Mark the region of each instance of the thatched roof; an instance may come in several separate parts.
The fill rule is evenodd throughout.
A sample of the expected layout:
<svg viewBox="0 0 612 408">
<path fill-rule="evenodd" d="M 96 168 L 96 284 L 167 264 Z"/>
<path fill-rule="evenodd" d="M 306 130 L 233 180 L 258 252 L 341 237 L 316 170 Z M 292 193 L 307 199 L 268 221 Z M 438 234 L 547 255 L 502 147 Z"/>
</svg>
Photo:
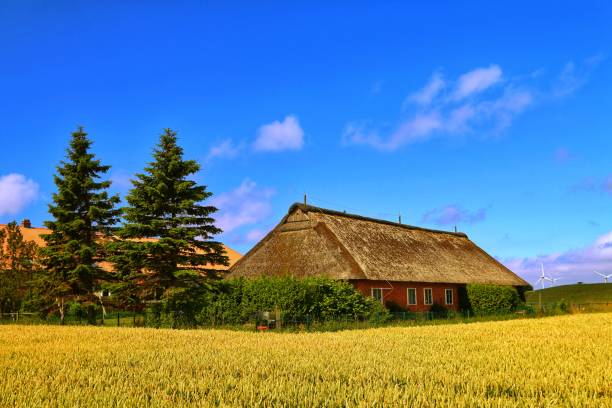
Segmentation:
<svg viewBox="0 0 612 408">
<path fill-rule="evenodd" d="M 45 228 L 40 228 L 19 226 L 20 231 L 25 241 L 35 242 L 39 247 L 44 247 L 47 243 L 43 240 L 42 235 L 50 234 L 50 230 Z M 236 251 L 224 245 L 225 254 L 229 259 L 229 265 L 230 267 L 238 261 L 242 256 Z M 207 264 L 206 268 L 222 271 L 227 270 L 228 267 L 221 265 L 216 265 L 208 266 Z M 106 270 L 111 271 L 113 266 L 108 262 L 102 262 L 101 267 Z M 0 230 L 5 229 L 7 225 L 3 224 L 0 224 Z"/>
<path fill-rule="evenodd" d="M 416 282 L 465 283 L 479 283 L 520 286 L 528 286 L 526 282 L 469 240 L 466 234 L 427 229 L 300 204 L 294 204 L 278 225 L 230 269 L 229 277 L 252 277 L 269 275 L 326 276 L 336 279 L 349 280 L 359 279 Z"/>
</svg>

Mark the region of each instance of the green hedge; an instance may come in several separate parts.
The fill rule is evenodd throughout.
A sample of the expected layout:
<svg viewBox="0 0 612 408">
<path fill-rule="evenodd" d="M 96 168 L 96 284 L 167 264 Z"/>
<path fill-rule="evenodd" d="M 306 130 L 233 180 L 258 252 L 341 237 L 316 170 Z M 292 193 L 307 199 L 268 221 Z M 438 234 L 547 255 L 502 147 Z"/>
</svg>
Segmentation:
<svg viewBox="0 0 612 408">
<path fill-rule="evenodd" d="M 348 283 L 320 277 L 300 279 L 292 277 L 263 277 L 256 279 L 233 279 L 218 281 L 202 300 L 202 307 L 197 317 L 198 324 L 239 324 L 252 320 L 256 313 L 262 311 L 274 311 L 277 307 L 281 312 L 284 320 L 325 320 L 348 316 L 357 319 L 380 318 L 381 314 L 388 313 L 380 303 L 363 296 Z"/>
<path fill-rule="evenodd" d="M 466 288 L 468 304 L 469 309 L 476 314 L 480 315 L 506 313 L 510 313 L 520 305 L 520 298 L 516 288 L 509 286 L 486 285 L 478 284 L 468 284 Z"/>
</svg>

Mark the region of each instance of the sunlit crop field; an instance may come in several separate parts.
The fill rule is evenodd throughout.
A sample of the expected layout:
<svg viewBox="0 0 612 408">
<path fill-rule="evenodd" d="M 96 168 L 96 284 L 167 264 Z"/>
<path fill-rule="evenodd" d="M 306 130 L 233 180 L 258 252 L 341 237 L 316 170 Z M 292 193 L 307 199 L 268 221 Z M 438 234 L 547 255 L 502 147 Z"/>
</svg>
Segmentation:
<svg viewBox="0 0 612 408">
<path fill-rule="evenodd" d="M 205 405 L 368 406 L 612 406 L 612 314 L 592 314 L 536 319 L 440 326 L 371 329 L 331 333 L 278 334 L 205 330 L 179 331 L 150 329 L 23 326 L 0 326 L 0 406 L 164 406 Z"/>
</svg>

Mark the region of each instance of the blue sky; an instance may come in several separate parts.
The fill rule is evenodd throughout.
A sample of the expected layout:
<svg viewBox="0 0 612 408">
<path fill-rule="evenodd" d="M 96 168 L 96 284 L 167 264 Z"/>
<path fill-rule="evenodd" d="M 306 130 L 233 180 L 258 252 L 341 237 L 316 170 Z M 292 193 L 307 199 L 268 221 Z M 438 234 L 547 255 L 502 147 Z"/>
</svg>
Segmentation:
<svg viewBox="0 0 612 408">
<path fill-rule="evenodd" d="M 71 130 L 82 124 L 94 140 L 95 153 L 112 168 L 113 190 L 125 195 L 131 175 L 144 167 L 163 127 L 177 129 L 187 156 L 204 164 L 198 178 L 214 192 L 225 243 L 244 253 L 285 214 L 288 207 L 307 193 L 311 204 L 392 220 L 400 213 L 405 223 L 450 230 L 456 225 L 474 241 L 532 282 L 543 262 L 549 274 L 568 282 L 598 280 L 593 269 L 612 274 L 612 55 L 612 7 L 603 2 L 502 3 L 474 2 L 469 5 L 441 2 L 418 6 L 398 2 L 264 3 L 138 2 L 79 2 L 5 1 L 0 6 L 0 117 L 2 121 L 0 159 L 0 222 L 28 217 L 38 226 L 48 217 L 46 208 L 53 190 L 52 173 L 63 156 Z"/>
</svg>

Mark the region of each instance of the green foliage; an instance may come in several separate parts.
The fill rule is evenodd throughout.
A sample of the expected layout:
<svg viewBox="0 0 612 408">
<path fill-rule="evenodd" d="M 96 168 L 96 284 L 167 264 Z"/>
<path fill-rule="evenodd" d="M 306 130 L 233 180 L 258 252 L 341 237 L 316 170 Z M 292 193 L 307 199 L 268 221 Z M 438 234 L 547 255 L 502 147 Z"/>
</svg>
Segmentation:
<svg viewBox="0 0 612 408">
<path fill-rule="evenodd" d="M 385 304 L 386 308 L 392 313 L 403 313 L 408 311 L 409 310 L 405 307 L 393 301 L 386 301 Z"/>
<path fill-rule="evenodd" d="M 102 165 L 90 151 L 91 142 L 81 127 L 72 136 L 66 158 L 58 167 L 54 180 L 58 190 L 53 196 L 53 203 L 49 205 L 49 211 L 54 220 L 44 223 L 52 231 L 43 237 L 47 245 L 42 251 L 42 261 L 46 273 L 40 277 L 41 291 L 49 308 L 57 308 L 63 317 L 68 301 L 75 301 L 95 305 L 95 293 L 100 287 L 101 283 L 109 279 L 109 274 L 98 265 L 105 257 L 104 246 L 99 238 L 110 237 L 112 227 L 118 220 L 120 213 L 114 206 L 119 202 L 119 196 L 109 196 L 107 191 L 112 182 L 99 179 L 109 170 L 110 166 Z"/>
<path fill-rule="evenodd" d="M 541 295 L 541 302 L 548 304 L 564 301 L 570 304 L 608 303 L 612 301 L 612 283 L 604 283 L 588 284 L 583 284 L 563 285 L 526 292 L 526 298 L 527 302 L 536 304 L 539 303 Z"/>
<path fill-rule="evenodd" d="M 263 277 L 256 279 L 234 279 L 216 282 L 213 289 L 203 301 L 203 305 L 198 320 L 203 324 L 232 324 L 243 323 L 253 318 L 258 312 L 280 310 L 284 320 L 310 321 L 331 319 L 342 316 L 349 316 L 354 319 L 387 319 L 388 313 L 380 303 L 363 296 L 348 283 L 321 277 L 300 279 L 292 277 Z"/>
<path fill-rule="evenodd" d="M 444 306 L 438 303 L 433 303 L 429 311 L 432 313 L 434 317 L 439 318 L 444 318 L 448 316 L 449 312 L 449 310 Z"/>
<path fill-rule="evenodd" d="M 126 198 L 129 205 L 125 209 L 124 223 L 117 233 L 122 240 L 112 243 L 109 247 L 113 253 L 111 259 L 124 281 L 123 288 L 115 288 L 115 292 L 125 300 L 129 298 L 131 302 L 164 300 L 164 310 L 169 308 L 188 317 L 195 316 L 193 309 L 205 286 L 207 276 L 214 276 L 215 272 L 211 265 L 228 265 L 228 260 L 220 243 L 213 240 L 214 236 L 222 231 L 214 225 L 213 214 L 218 210 L 214 207 L 200 204 L 212 195 L 203 185 L 199 185 L 190 178 L 201 169 L 197 162 L 183 159 L 183 149 L 177 145 L 176 133 L 167 128 L 154 151 L 152 162 L 132 181 L 133 187 Z"/>
<path fill-rule="evenodd" d="M 6 228 L 0 230 L 0 313 L 14 313 L 20 311 L 26 303 L 30 301 L 32 296 L 31 283 L 34 274 L 37 267 L 37 262 L 38 246 L 33 242 L 25 241 L 18 225 L 14 221 L 7 224 Z"/>
<path fill-rule="evenodd" d="M 520 303 L 520 299 L 517 291 L 514 287 L 508 286 L 489 285 L 477 284 L 468 284 L 466 288 L 467 290 L 467 298 L 469 302 L 470 309 L 476 314 L 480 315 L 504 313 L 511 313 Z"/>
</svg>

